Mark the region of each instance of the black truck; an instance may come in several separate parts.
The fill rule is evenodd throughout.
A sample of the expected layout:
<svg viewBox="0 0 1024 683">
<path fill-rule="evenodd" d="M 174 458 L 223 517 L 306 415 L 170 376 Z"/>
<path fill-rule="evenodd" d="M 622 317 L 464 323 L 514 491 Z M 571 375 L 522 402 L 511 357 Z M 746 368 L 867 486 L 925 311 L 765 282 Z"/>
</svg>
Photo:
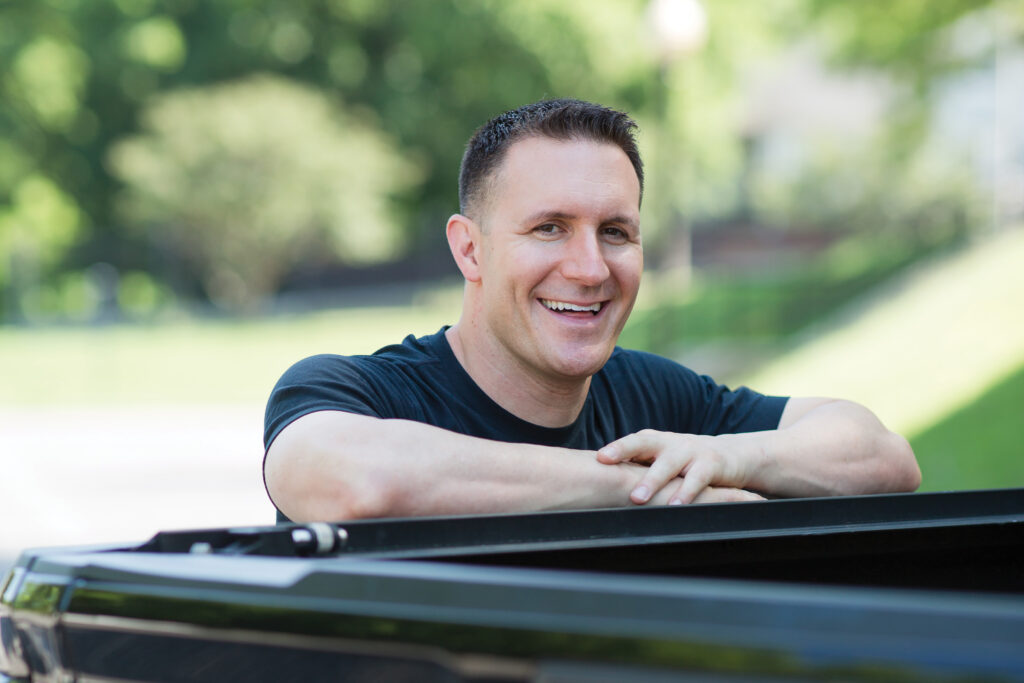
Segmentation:
<svg viewBox="0 0 1024 683">
<path fill-rule="evenodd" d="M 975 681 L 1024 680 L 1024 489 L 906 494 L 550 513 L 404 519 L 165 532 L 140 545 L 26 550 L 0 586 L 0 682 L 449 681 L 599 681 Z"/>
</svg>

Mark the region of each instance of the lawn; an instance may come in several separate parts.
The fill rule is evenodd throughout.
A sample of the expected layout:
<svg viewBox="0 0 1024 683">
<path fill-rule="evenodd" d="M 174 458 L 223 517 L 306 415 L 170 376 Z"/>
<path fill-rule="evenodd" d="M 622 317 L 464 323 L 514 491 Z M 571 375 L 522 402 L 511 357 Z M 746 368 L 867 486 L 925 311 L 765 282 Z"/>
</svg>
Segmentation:
<svg viewBox="0 0 1024 683">
<path fill-rule="evenodd" d="M 854 398 L 875 410 L 887 425 L 910 438 L 923 470 L 925 490 L 1024 487 L 1024 281 L 1024 228 L 998 234 L 960 253 L 942 258 L 913 271 L 847 310 L 749 378 L 751 385 L 766 391 Z"/>
<path fill-rule="evenodd" d="M 798 340 L 789 353 L 782 355 L 747 378 L 752 386 L 765 391 L 853 398 L 873 408 L 887 423 L 903 433 L 914 436 L 976 398 L 1024 362 L 1024 268 L 1024 229 L 1017 229 L 989 239 L 959 253 L 945 256 L 915 268 L 836 314 Z"/>
<path fill-rule="evenodd" d="M 912 443 L 921 465 L 923 476 L 922 490 L 930 491 L 1024 486 L 1024 402 L 1024 364 L 1018 369 L 978 398 L 914 437 Z"/>
<path fill-rule="evenodd" d="M 833 395 L 854 398 L 874 408 L 887 424 L 910 437 L 921 460 L 927 490 L 1024 485 L 1024 437 L 1024 317 L 1021 312 L 1024 290 L 1024 230 L 1019 230 L 901 276 L 797 339 L 791 350 L 742 380 L 763 391 L 802 395 Z M 278 376 L 294 361 L 315 353 L 367 353 L 410 334 L 428 334 L 458 319 L 459 290 L 425 293 L 414 307 L 356 308 L 246 320 L 202 320 L 185 317 L 144 325 L 48 328 L 0 328 L 0 407 L 37 408 L 167 405 L 187 406 L 228 405 L 262 406 Z M 641 322 L 652 317 L 649 301 L 637 311 Z M 695 302 L 691 312 L 708 304 Z"/>
<path fill-rule="evenodd" d="M 116 325 L 94 328 L 0 328 L 0 405 L 21 406 L 123 404 L 190 404 L 263 403 L 281 373 L 297 360 L 316 353 L 367 354 L 410 333 L 418 335 L 431 333 L 457 319 L 458 309 L 450 296 L 427 297 L 420 305 L 409 307 L 353 308 L 326 312 L 248 320 L 201 320 L 185 318 L 146 325 Z"/>
</svg>

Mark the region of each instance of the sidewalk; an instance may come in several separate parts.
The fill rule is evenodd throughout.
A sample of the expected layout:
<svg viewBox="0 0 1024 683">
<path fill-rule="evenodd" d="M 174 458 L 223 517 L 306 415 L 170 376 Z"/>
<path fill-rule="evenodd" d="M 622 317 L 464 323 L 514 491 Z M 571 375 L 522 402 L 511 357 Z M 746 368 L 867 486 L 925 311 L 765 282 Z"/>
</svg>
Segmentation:
<svg viewBox="0 0 1024 683">
<path fill-rule="evenodd" d="M 4 511 L 0 529 L 0 572 L 5 572 L 21 550 L 29 547 L 146 540 L 159 530 L 273 524 L 275 513 L 264 492 L 261 476 L 263 406 L 202 406 L 62 408 L 0 408 L 0 496 Z"/>
</svg>

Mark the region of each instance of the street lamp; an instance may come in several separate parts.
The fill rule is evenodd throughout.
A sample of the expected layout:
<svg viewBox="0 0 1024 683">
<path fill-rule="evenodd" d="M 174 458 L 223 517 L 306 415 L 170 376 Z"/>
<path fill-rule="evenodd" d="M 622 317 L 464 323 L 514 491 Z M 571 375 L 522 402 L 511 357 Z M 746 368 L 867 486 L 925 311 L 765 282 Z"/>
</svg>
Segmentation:
<svg viewBox="0 0 1024 683">
<path fill-rule="evenodd" d="M 663 271 L 659 278 L 664 281 L 657 288 L 658 292 L 683 291 L 689 288 L 692 274 L 691 230 L 686 216 L 678 213 L 676 197 L 679 184 L 671 179 L 675 159 L 682 157 L 684 168 L 689 165 L 686 155 L 685 124 L 683 139 L 677 140 L 670 122 L 669 107 L 669 95 L 673 81 L 671 77 L 674 66 L 698 52 L 706 43 L 708 32 L 708 19 L 704 7 L 699 0 L 651 0 L 646 11 L 647 29 L 652 36 L 658 62 L 658 77 L 655 89 L 654 111 L 656 123 L 656 143 L 654 147 L 654 220 L 663 231 L 660 239 L 674 242 L 668 262 L 662 264 Z M 670 343 L 674 333 L 672 321 L 665 319 L 652 327 L 652 346 Z"/>
<path fill-rule="evenodd" d="M 707 39 L 708 23 L 706 11 L 699 0 L 652 0 L 647 9 L 647 22 L 654 37 L 659 60 L 664 68 L 679 59 L 698 52 L 704 45 Z"/>
<path fill-rule="evenodd" d="M 672 75 L 675 67 L 700 50 L 708 40 L 708 14 L 699 0 L 651 0 L 646 9 L 646 22 L 648 31 L 652 37 L 657 60 L 658 76 L 655 91 L 654 113 L 657 129 L 654 159 L 655 191 L 656 197 L 654 218 L 659 224 L 659 228 L 679 229 L 676 257 L 671 264 L 678 287 L 688 287 L 690 279 L 690 229 L 685 216 L 677 216 L 676 199 L 678 183 L 670 181 L 674 160 L 685 154 L 686 139 L 677 140 L 670 122 L 669 101 L 673 83 Z M 664 234 L 663 239 L 671 236 Z M 680 76 L 685 77 L 685 70 Z"/>
</svg>

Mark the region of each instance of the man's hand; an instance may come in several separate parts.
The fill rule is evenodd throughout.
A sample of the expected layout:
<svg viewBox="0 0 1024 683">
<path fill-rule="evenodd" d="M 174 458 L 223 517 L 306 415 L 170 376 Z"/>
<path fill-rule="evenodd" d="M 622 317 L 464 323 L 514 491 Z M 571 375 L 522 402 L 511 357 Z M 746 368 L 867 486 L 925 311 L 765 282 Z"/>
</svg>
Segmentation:
<svg viewBox="0 0 1024 683">
<path fill-rule="evenodd" d="M 731 500 L 761 499 L 759 495 L 741 490 L 748 485 L 747 457 L 737 440 L 722 436 L 708 436 L 644 430 L 622 438 L 603 447 L 597 453 L 597 461 L 607 464 L 631 462 L 651 465 L 631 494 L 630 499 L 637 504 L 644 504 L 664 489 L 668 494 L 668 504 L 673 505 L 695 502 L 721 502 L 722 498 L 708 499 L 724 495 L 716 492 L 735 491 Z M 723 488 L 709 488 L 713 484 Z"/>
<path fill-rule="evenodd" d="M 886 429 L 875 415 L 861 405 L 848 401 L 822 398 L 790 398 L 775 430 L 706 436 L 644 430 L 612 442 L 598 451 L 597 461 L 607 464 L 636 463 L 650 466 L 631 493 L 633 503 L 659 502 L 667 496 L 669 505 L 693 502 L 708 485 L 753 490 L 773 496 L 790 497 L 853 495 L 915 490 L 922 478 L 912 450 L 904 438 Z"/>
</svg>

